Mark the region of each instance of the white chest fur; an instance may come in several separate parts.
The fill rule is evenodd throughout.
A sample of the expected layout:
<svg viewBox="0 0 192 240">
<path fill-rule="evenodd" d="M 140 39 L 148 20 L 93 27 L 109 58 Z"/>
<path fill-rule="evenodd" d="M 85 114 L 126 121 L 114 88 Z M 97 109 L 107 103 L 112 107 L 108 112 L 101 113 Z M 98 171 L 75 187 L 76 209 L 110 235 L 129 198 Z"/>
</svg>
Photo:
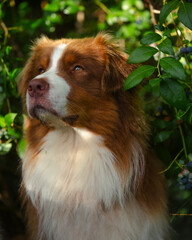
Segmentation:
<svg viewBox="0 0 192 240">
<path fill-rule="evenodd" d="M 135 200 L 130 200 L 129 207 L 123 208 L 124 202 L 124 189 L 122 188 L 121 179 L 116 170 L 114 165 L 115 159 L 111 152 L 104 146 L 102 138 L 86 130 L 67 128 L 52 131 L 43 139 L 43 143 L 41 150 L 33 164 L 29 165 L 28 161 L 31 156 L 28 150 L 23 165 L 24 183 L 28 194 L 33 204 L 38 210 L 40 218 L 40 238 L 45 235 L 47 240 L 118 240 L 161 240 L 162 232 L 161 234 L 162 226 L 161 221 L 153 219 L 153 223 L 150 222 L 146 215 L 140 208 Z M 120 208 L 113 209 L 114 202 L 119 202 Z M 102 205 L 108 210 L 103 212 Z"/>
</svg>

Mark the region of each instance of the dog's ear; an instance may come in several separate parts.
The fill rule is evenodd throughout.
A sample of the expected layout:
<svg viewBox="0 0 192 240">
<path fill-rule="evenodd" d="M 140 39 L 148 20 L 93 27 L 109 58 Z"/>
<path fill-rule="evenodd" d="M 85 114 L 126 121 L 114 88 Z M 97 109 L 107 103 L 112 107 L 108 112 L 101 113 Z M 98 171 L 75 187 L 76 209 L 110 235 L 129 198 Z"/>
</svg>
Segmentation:
<svg viewBox="0 0 192 240">
<path fill-rule="evenodd" d="M 18 77 L 17 84 L 17 86 L 19 94 L 23 96 L 24 95 L 25 87 L 25 74 L 27 67 L 26 65 L 23 70 L 21 72 Z"/>
<path fill-rule="evenodd" d="M 29 58 L 23 69 L 20 74 L 19 74 L 17 83 L 19 94 L 20 94 L 24 97 L 25 96 L 29 80 L 33 78 L 34 76 L 35 68 L 35 64 L 37 60 L 34 53 L 39 51 L 42 47 L 47 45 L 47 44 L 51 42 L 52 41 L 45 36 L 41 36 L 41 37 L 35 40 L 30 48 L 31 51 L 30 52 Z"/>
<path fill-rule="evenodd" d="M 28 75 L 30 74 L 30 69 L 34 69 L 32 68 L 31 67 L 31 60 L 30 58 L 21 72 L 18 77 L 17 85 L 19 93 L 22 97 L 25 97 L 27 87 L 28 83 L 27 79 L 26 81 Z"/>
<path fill-rule="evenodd" d="M 129 64 L 127 63 L 128 55 L 119 49 L 119 45 L 115 42 L 111 36 L 107 34 L 98 34 L 96 38 L 96 40 L 100 42 L 104 47 L 104 51 L 106 56 L 105 63 L 106 61 L 106 68 L 102 79 L 101 86 L 104 91 L 110 92 L 115 91 L 118 89 L 123 88 L 124 82 L 125 80 L 131 72 L 135 70 L 138 67 L 134 64 Z"/>
</svg>

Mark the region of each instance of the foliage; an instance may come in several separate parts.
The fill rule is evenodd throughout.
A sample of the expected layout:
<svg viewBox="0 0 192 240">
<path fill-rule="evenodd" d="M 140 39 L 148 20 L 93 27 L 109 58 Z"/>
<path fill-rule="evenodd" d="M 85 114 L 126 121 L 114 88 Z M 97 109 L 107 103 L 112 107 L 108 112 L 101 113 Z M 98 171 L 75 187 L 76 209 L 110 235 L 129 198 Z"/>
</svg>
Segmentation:
<svg viewBox="0 0 192 240">
<path fill-rule="evenodd" d="M 93 0 L 89 1 L 83 0 L 19 0 L 1 0 L 0 5 L 0 122 L 0 207 L 6 214 L 8 209 L 12 214 L 7 220 L 7 225 L 11 221 L 15 228 L 22 230 L 20 217 L 17 204 L 13 199 L 18 196 L 12 188 L 17 190 L 20 176 L 19 172 L 15 173 L 15 169 L 18 165 L 18 156 L 22 157 L 25 146 L 22 129 L 23 119 L 20 97 L 18 96 L 16 84 L 18 75 L 27 57 L 31 42 L 42 34 L 47 35 L 52 38 L 67 37 L 81 37 L 94 35 L 99 31 L 112 32 L 120 41 L 121 46 L 126 48 L 129 55 L 128 63 L 144 63 L 130 74 L 125 83 L 124 87 L 127 91 L 139 84 L 143 85 L 141 96 L 144 100 L 143 107 L 148 115 L 152 127 L 151 134 L 151 143 L 160 159 L 164 162 L 166 175 L 169 183 L 171 204 L 169 212 L 179 214 L 189 214 L 192 206 L 189 201 L 192 196 L 192 75 L 192 5 L 191 1 L 175 0 L 166 1 L 146 0 Z M 186 227 L 179 227 L 185 240 L 191 238 Z M 182 224 L 183 219 L 175 215 L 171 218 L 175 225 Z M 9 237 L 17 231 L 9 228 Z M 4 177 L 8 184 L 1 181 Z"/>
<path fill-rule="evenodd" d="M 191 14 L 192 10 L 192 3 L 175 0 L 172 0 L 162 7 L 159 18 L 159 24 L 154 24 L 155 30 L 144 35 L 140 42 L 142 45 L 135 49 L 130 55 L 128 62 L 133 63 L 141 63 L 152 57 L 153 61 L 152 65 L 144 65 L 143 67 L 156 67 L 156 78 L 153 74 L 154 70 L 148 71 L 148 75 L 140 68 L 130 74 L 125 83 L 125 89 L 129 89 L 135 86 L 147 77 L 151 76 L 151 78 L 144 87 L 143 96 L 145 99 L 145 109 L 150 114 L 151 122 L 153 127 L 152 142 L 158 155 L 167 166 L 164 171 L 169 179 L 169 186 L 172 190 L 171 193 L 176 193 L 179 187 L 180 200 L 182 199 L 184 207 L 179 208 L 177 212 L 173 214 L 172 221 L 177 216 L 186 215 L 190 215 L 191 207 L 187 204 L 188 200 L 191 196 L 192 182 L 192 91 L 192 36 L 191 32 L 192 28 Z M 147 53 L 145 57 L 140 57 L 144 53 L 144 49 Z M 174 206 L 170 211 L 175 211 Z M 177 198 L 174 194 L 174 198 Z"/>
<path fill-rule="evenodd" d="M 135 86 L 143 80 L 144 78 L 152 76 L 155 67 L 157 71 L 157 78 L 152 78 L 148 83 L 148 87 L 151 94 L 151 99 L 156 102 L 156 107 L 160 109 L 159 115 L 154 117 L 154 121 L 156 129 L 156 135 L 154 135 L 154 142 L 157 148 L 160 144 L 164 143 L 164 146 L 171 156 L 176 156 L 170 164 L 175 164 L 175 168 L 178 172 L 178 184 L 181 189 L 192 189 L 192 141 L 192 126 L 192 65 L 192 36 L 189 36 L 189 40 L 185 38 L 185 31 L 191 31 L 186 29 L 187 28 L 192 29 L 191 13 L 192 11 L 192 4 L 187 2 L 181 2 L 177 0 L 172 0 L 163 6 L 159 18 L 159 24 L 155 26 L 155 32 L 147 33 L 140 41 L 143 46 L 136 48 L 130 55 L 128 61 L 130 63 L 139 63 L 144 62 L 154 55 L 156 67 L 148 65 L 145 65 L 139 68 L 130 74 L 126 80 L 125 85 L 125 89 L 127 90 Z M 176 134 L 178 139 L 177 147 L 170 151 L 169 144 L 166 142 L 173 142 Z"/>
</svg>

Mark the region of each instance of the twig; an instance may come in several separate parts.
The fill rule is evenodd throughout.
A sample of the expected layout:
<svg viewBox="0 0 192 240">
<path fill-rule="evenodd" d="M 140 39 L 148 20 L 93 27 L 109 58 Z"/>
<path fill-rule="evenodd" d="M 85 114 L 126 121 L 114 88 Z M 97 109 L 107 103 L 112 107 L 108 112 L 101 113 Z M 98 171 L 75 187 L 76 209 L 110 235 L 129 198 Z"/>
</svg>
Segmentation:
<svg viewBox="0 0 192 240">
<path fill-rule="evenodd" d="M 95 3 L 106 13 L 108 14 L 112 12 L 106 7 L 106 5 L 101 2 L 102 1 L 97 0 Z"/>
<path fill-rule="evenodd" d="M 178 32 L 178 28 L 176 24 L 175 23 L 172 13 L 170 14 L 173 22 L 174 28 L 178 38 L 180 40 L 181 46 L 182 44 L 182 40 Z M 180 29 L 179 31 L 181 32 Z"/>
<path fill-rule="evenodd" d="M 157 24 L 154 12 L 154 9 L 152 4 L 150 0 L 149 1 L 149 7 L 151 15 L 152 22 L 154 26 Z"/>
<path fill-rule="evenodd" d="M 158 77 L 161 77 L 160 66 L 161 55 L 161 51 L 159 49 L 159 54 L 157 66 L 158 73 Z"/>
<path fill-rule="evenodd" d="M 179 124 L 178 126 L 180 133 L 183 145 L 183 147 L 185 155 L 186 160 L 188 163 L 188 156 L 187 152 L 186 145 L 183 132 L 181 125 Z"/>
<path fill-rule="evenodd" d="M 192 216 L 192 213 L 185 213 L 187 214 L 183 213 L 173 213 L 169 215 L 174 216 Z"/>
<path fill-rule="evenodd" d="M 4 36 L 4 40 L 3 44 L 6 45 L 7 40 L 8 36 L 8 30 L 4 22 L 2 20 L 1 22 L 1 26 L 4 31 L 5 35 Z"/>
<path fill-rule="evenodd" d="M 164 170 L 159 173 L 162 174 L 166 172 L 170 169 L 174 162 L 176 162 L 176 161 L 182 152 L 183 152 L 184 148 L 182 148 L 178 154 L 176 156 L 169 166 Z"/>
</svg>

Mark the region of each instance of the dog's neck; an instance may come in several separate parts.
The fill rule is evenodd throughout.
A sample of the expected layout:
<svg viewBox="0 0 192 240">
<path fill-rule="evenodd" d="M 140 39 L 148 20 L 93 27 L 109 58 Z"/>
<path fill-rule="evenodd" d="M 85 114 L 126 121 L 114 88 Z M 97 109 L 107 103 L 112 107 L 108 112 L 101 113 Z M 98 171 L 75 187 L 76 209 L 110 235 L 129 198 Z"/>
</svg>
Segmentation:
<svg viewBox="0 0 192 240">
<path fill-rule="evenodd" d="M 26 155 L 23 166 L 24 179 L 28 193 L 29 194 L 34 205 L 38 205 L 39 201 L 48 203 L 55 201 L 66 204 L 69 200 L 69 204 L 73 199 L 75 207 L 82 202 L 87 205 L 97 205 L 102 201 L 106 208 L 110 208 L 115 201 L 122 203 L 123 199 L 124 191 L 122 188 L 122 180 L 115 168 L 115 158 L 109 149 L 105 147 L 102 137 L 83 129 L 75 129 L 70 127 L 66 127 L 62 129 L 56 129 L 50 132 L 44 137 L 42 146 L 41 147 L 33 162 L 30 163 L 30 167 L 25 168 L 29 163 L 30 159 L 27 157 L 32 153 L 26 153 Z"/>
</svg>

